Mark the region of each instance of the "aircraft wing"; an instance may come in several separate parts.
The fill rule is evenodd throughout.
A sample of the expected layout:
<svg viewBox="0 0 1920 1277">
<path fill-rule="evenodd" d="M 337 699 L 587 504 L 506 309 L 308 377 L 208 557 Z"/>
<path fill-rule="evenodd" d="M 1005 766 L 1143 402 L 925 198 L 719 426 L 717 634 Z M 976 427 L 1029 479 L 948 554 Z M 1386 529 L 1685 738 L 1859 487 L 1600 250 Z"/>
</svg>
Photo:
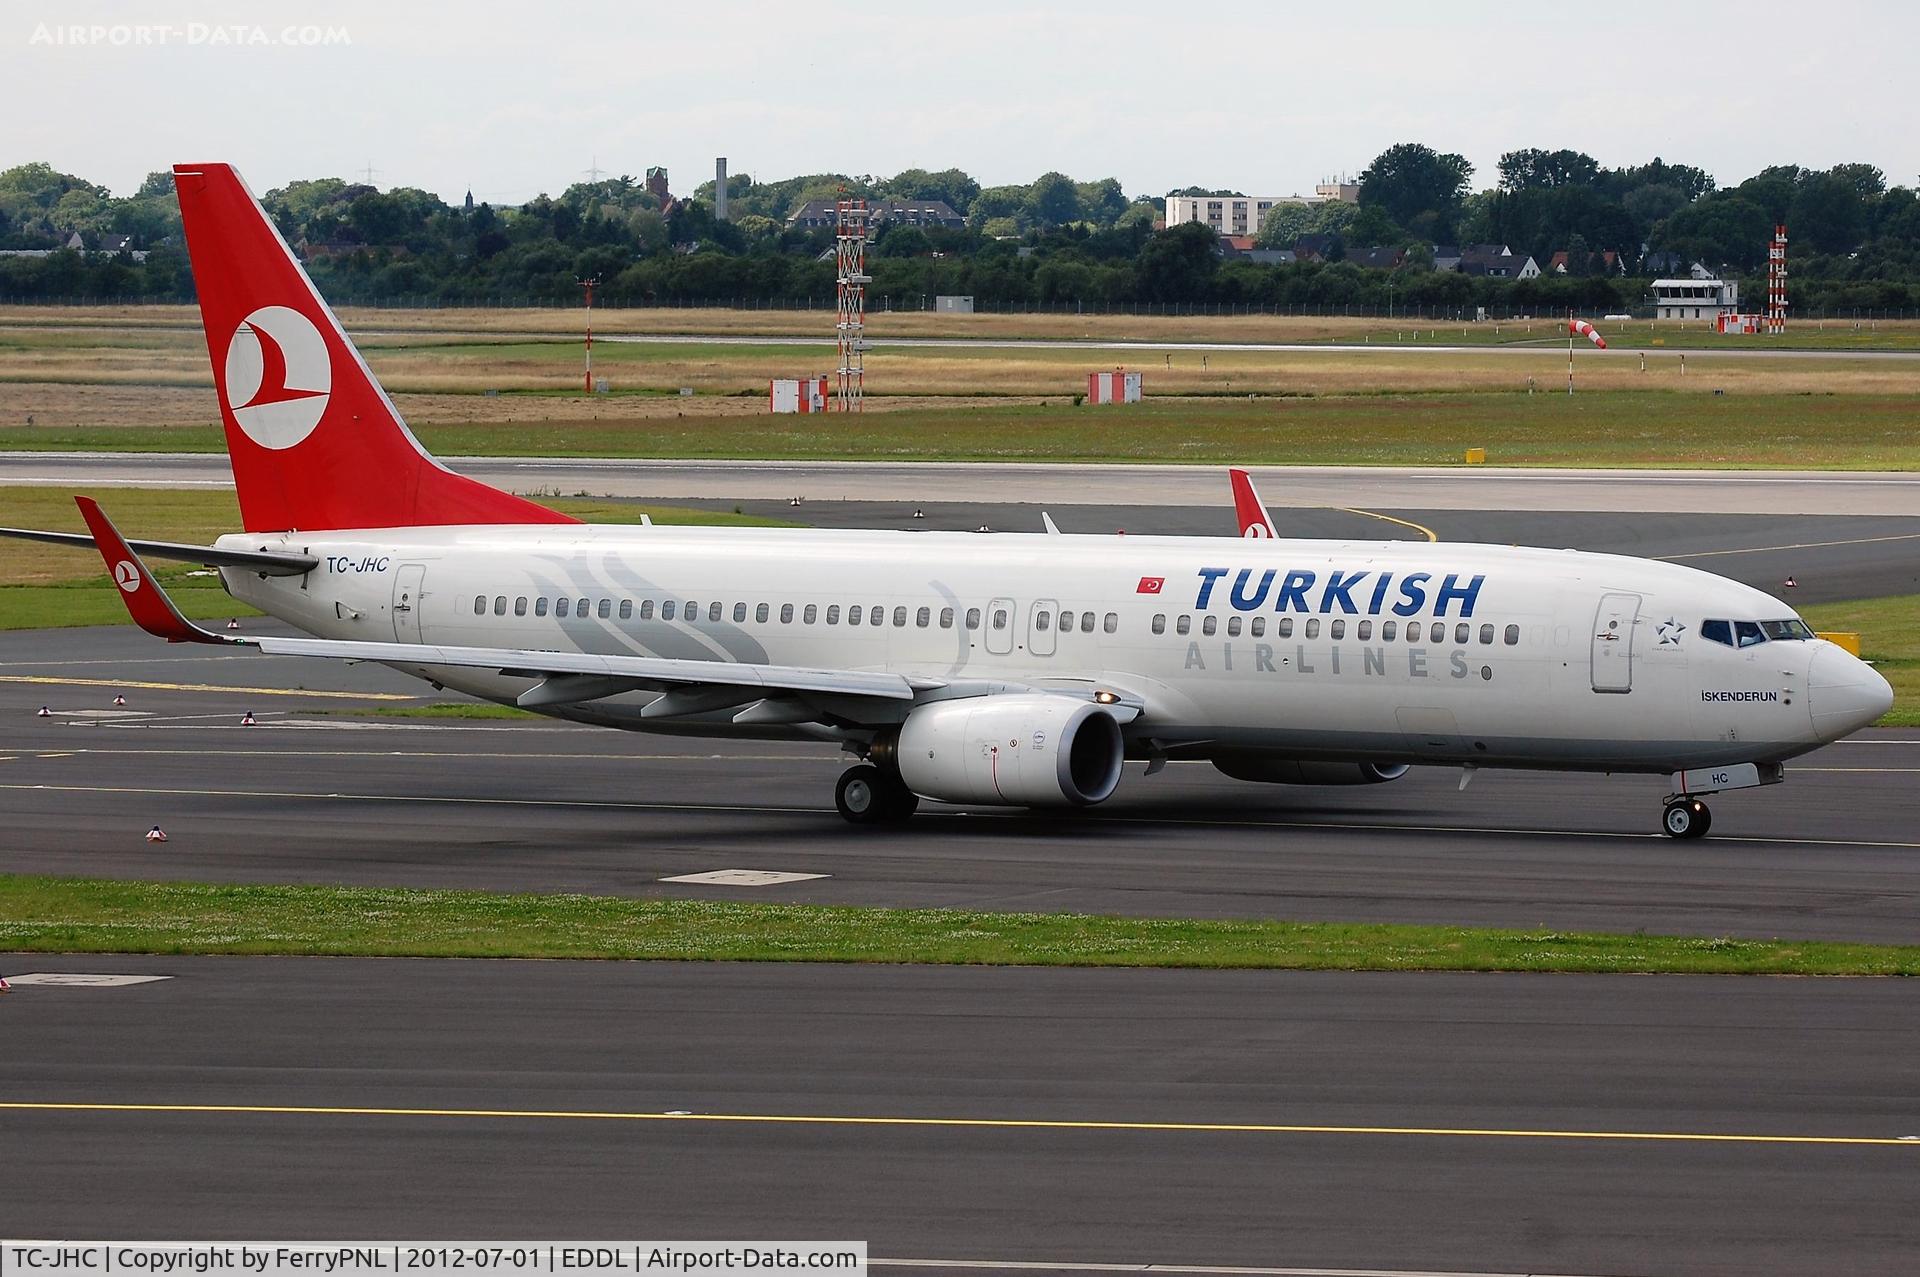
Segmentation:
<svg viewBox="0 0 1920 1277">
<path fill-rule="evenodd" d="M 1253 485 L 1248 470 L 1230 466 L 1229 473 L 1240 537 L 1273 539 L 1277 532 L 1266 509 Z"/>
<path fill-rule="evenodd" d="M 505 675 L 542 680 L 518 699 L 524 707 L 579 703 L 634 690 L 667 691 L 662 708 L 645 711 L 663 716 L 693 712 L 786 693 L 910 701 L 917 693 L 947 686 L 942 680 L 909 677 L 893 673 L 533 650 L 303 638 L 225 636 L 206 630 L 183 617 L 133 549 L 91 497 L 75 498 L 133 619 L 149 633 L 172 642 L 195 642 L 250 647 L 267 654 L 492 670 Z"/>
<path fill-rule="evenodd" d="M 272 576 L 301 575 L 318 567 L 319 560 L 313 556 L 283 552 L 233 550 L 164 541 L 134 540 L 125 544 L 145 556 L 197 563 L 217 567 L 240 567 Z M 28 529 L 0 528 L 0 536 L 68 546 L 97 548 L 96 537 L 88 534 Z"/>
</svg>

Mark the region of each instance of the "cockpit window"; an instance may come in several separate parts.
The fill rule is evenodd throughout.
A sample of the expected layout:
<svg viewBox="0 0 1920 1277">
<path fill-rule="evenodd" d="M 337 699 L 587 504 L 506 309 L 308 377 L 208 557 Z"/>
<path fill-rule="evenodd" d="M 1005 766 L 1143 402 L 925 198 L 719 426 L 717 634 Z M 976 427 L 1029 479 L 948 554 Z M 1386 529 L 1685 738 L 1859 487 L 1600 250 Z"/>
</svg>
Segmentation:
<svg viewBox="0 0 1920 1277">
<path fill-rule="evenodd" d="M 1797 619 L 1766 621 L 1760 623 L 1761 629 L 1768 639 L 1779 640 L 1811 640 L 1815 635 L 1803 621 Z"/>
<path fill-rule="evenodd" d="M 1765 636 L 1758 623 L 1746 621 L 1735 621 L 1736 642 L 1738 647 L 1743 648 L 1765 642 Z"/>
<path fill-rule="evenodd" d="M 1700 629 L 1701 638 L 1732 647 L 1734 642 L 1731 622 L 1726 620 L 1711 619 L 1702 621 Z"/>
<path fill-rule="evenodd" d="M 1793 641 L 1810 640 L 1816 637 L 1804 621 L 1794 618 L 1756 622 L 1710 619 L 1701 621 L 1700 636 L 1706 640 L 1743 648 L 1771 640 Z"/>
</svg>

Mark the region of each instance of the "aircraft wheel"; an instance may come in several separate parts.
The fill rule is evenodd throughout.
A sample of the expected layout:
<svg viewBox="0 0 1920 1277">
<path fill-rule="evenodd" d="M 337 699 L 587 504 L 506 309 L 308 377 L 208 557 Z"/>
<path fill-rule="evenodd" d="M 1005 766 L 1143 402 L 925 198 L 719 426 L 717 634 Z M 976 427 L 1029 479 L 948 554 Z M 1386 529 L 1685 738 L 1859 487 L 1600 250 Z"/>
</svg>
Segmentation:
<svg viewBox="0 0 1920 1277">
<path fill-rule="evenodd" d="M 878 767 L 862 764 L 847 769 L 838 779 L 835 796 L 836 806 L 843 818 L 853 824 L 876 824 L 884 820 L 892 805 L 889 801 L 890 789 Z"/>
<path fill-rule="evenodd" d="M 1663 832 L 1676 839 L 1696 839 L 1704 836 L 1710 827 L 1712 814 L 1705 804 L 1697 799 L 1681 799 L 1667 804 L 1663 812 L 1662 823 Z"/>
</svg>

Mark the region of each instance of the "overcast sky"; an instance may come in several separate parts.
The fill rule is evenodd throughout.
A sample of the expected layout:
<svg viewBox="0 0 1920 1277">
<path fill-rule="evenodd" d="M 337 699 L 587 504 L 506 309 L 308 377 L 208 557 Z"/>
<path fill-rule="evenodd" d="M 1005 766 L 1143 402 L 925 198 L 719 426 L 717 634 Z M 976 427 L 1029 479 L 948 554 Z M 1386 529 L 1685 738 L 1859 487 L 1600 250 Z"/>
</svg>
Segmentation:
<svg viewBox="0 0 1920 1277">
<path fill-rule="evenodd" d="M 679 192 L 711 176 L 715 155 L 764 180 L 823 170 L 887 175 L 909 166 L 964 168 L 986 185 L 1026 181 L 1053 168 L 1083 180 L 1115 175 L 1132 195 L 1196 184 L 1268 195 L 1310 191 L 1318 179 L 1358 171 L 1387 144 L 1413 140 L 1467 156 L 1477 188 L 1494 184 L 1499 153 L 1522 146 L 1575 147 L 1614 167 L 1662 156 L 1735 183 L 1769 163 L 1873 162 L 1896 184 L 1915 185 L 1920 159 L 1911 88 L 1920 50 L 1920 6 L 1903 3 L 1613 3 L 1588 7 L 1387 0 L 1341 5 L 1090 2 L 733 0 L 497 2 L 436 6 L 354 0 L 329 4 L 74 1 L 12 6 L 0 21 L 0 167 L 38 159 L 128 193 L 147 172 L 181 161 L 230 160 L 261 191 L 297 177 L 358 176 L 370 163 L 377 182 L 510 203 L 564 188 L 596 164 L 610 175 L 666 165 Z"/>
</svg>

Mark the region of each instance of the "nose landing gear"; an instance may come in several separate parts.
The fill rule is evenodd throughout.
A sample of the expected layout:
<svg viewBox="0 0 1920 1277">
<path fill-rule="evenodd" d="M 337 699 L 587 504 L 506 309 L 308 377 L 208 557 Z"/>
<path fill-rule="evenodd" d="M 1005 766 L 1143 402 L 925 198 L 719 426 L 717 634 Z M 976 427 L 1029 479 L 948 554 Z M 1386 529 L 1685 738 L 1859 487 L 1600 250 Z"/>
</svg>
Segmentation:
<svg viewBox="0 0 1920 1277">
<path fill-rule="evenodd" d="M 1697 798 L 1684 797 L 1671 800 L 1664 807 L 1662 819 L 1662 831 L 1669 836 L 1678 839 L 1695 839 L 1705 836 L 1711 825 L 1711 813 L 1709 808 Z"/>
</svg>

